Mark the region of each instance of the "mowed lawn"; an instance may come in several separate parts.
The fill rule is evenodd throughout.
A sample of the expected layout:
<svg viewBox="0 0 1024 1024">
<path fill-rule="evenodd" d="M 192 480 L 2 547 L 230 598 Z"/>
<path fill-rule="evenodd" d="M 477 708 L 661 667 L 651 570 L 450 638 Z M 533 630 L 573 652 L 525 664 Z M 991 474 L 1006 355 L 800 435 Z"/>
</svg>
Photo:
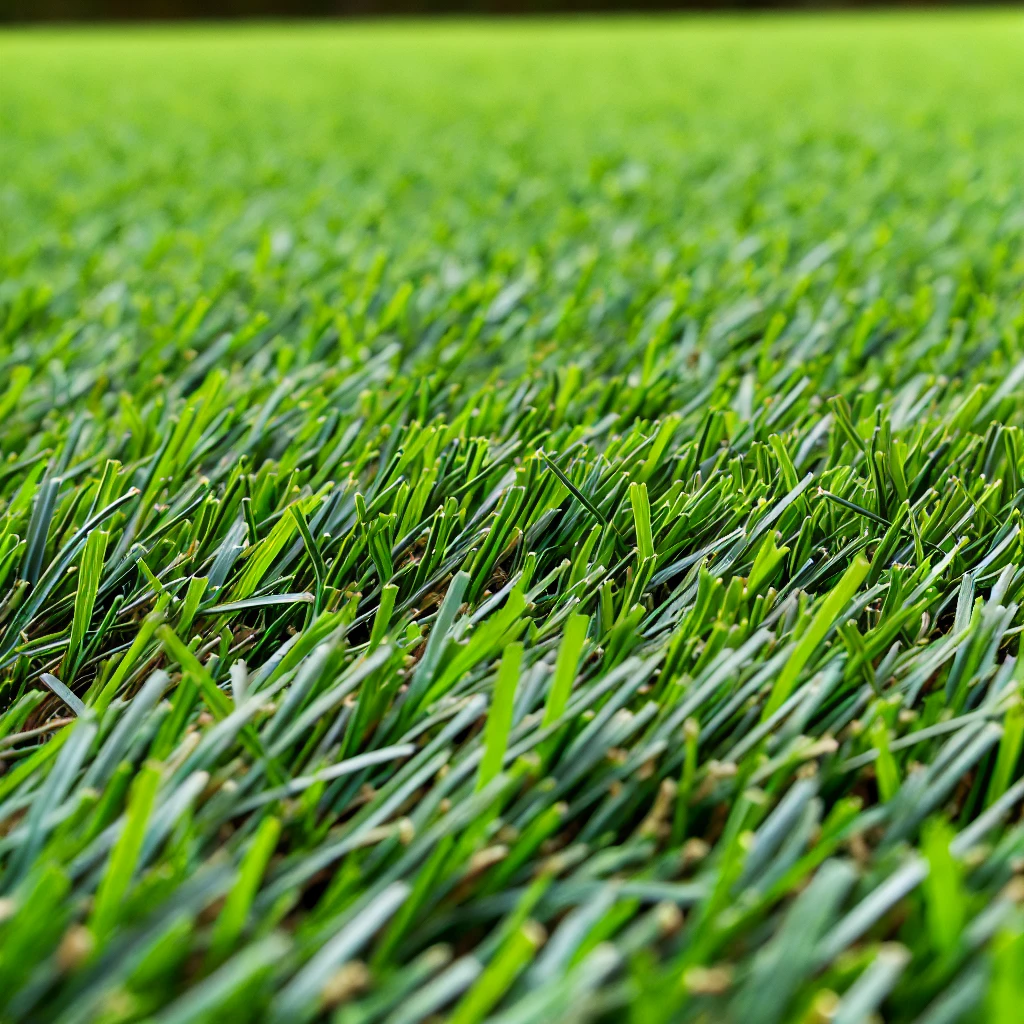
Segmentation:
<svg viewBox="0 0 1024 1024">
<path fill-rule="evenodd" d="M 184 1022 L 779 1024 L 1019 1024 L 1024 1003 L 1024 662 L 1018 661 L 1024 596 L 1024 15 L 1010 10 L 958 13 L 20 30 L 0 36 L 0 1017 L 9 1022 Z"/>
</svg>

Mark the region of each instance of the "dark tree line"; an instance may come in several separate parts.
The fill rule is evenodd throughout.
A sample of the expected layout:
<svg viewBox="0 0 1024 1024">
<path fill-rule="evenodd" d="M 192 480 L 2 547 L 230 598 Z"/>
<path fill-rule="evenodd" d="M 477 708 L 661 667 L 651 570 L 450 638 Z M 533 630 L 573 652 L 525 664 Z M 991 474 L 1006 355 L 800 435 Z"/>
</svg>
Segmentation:
<svg viewBox="0 0 1024 1024">
<path fill-rule="evenodd" d="M 526 15 L 565 13 L 694 10 L 731 10 L 785 8 L 835 8 L 872 6 L 855 0 L 675 0 L 510 0 L 0 0 L 0 21 L 13 22 L 36 21 L 119 21 L 300 17 L 420 16 L 469 14 L 490 15 Z M 927 5 L 931 0 L 909 0 L 909 5 Z"/>
</svg>

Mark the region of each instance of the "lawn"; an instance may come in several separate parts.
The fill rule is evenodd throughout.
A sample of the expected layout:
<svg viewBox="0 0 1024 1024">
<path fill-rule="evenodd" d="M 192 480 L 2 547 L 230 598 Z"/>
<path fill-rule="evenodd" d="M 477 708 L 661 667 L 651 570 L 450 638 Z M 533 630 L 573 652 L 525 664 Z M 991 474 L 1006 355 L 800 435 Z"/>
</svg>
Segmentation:
<svg viewBox="0 0 1024 1024">
<path fill-rule="evenodd" d="M 1024 661 L 1018 661 L 1024 588 L 1024 15 L 1007 11 L 855 16 L 7 31 L 0 42 L 0 1020 L 15 1022 L 191 1022 L 776 1024 L 1018 1023 L 1024 1001 Z"/>
</svg>

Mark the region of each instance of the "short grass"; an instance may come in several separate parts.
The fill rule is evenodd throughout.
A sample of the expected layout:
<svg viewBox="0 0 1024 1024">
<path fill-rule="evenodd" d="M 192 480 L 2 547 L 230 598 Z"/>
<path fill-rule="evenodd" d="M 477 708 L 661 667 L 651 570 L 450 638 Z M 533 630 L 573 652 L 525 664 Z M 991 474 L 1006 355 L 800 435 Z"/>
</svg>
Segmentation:
<svg viewBox="0 0 1024 1024">
<path fill-rule="evenodd" d="M 4 231 L 0 299 L 0 1012 L 5 1021 L 515 1022 L 823 1022 L 1018 1023 L 1024 999 L 1024 710 L 1018 634 L 1024 626 L 1024 18 L 980 13 L 947 16 L 527 24 L 25 32 L 0 38 Z"/>
</svg>

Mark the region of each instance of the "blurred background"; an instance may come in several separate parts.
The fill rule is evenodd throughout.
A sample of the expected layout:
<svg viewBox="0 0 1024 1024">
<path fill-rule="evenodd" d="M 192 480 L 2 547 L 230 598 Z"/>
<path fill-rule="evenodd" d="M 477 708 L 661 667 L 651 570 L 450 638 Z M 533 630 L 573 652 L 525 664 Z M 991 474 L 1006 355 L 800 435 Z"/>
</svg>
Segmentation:
<svg viewBox="0 0 1024 1024">
<path fill-rule="evenodd" d="M 878 7 L 878 3 L 867 3 L 862 0 L 0 0 L 0 22 L 63 21 L 133 21 L 211 18 L 348 17 L 446 15 L 525 15 L 628 11 L 713 10 L 857 8 Z M 899 6 L 940 6 L 942 0 L 904 0 Z"/>
</svg>

